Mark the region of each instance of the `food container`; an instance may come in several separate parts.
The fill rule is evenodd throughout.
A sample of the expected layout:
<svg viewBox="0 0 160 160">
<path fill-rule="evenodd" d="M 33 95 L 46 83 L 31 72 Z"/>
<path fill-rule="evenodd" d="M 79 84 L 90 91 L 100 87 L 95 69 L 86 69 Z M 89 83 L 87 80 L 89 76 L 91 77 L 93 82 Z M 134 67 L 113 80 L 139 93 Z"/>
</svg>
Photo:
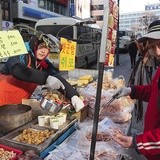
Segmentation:
<svg viewBox="0 0 160 160">
<path fill-rule="evenodd" d="M 45 116 L 38 116 L 38 125 L 40 126 L 44 126 L 45 124 Z"/>
<path fill-rule="evenodd" d="M 43 110 L 47 111 L 51 114 L 56 114 L 63 108 L 63 104 L 59 104 L 55 102 L 53 102 L 53 101 L 48 99 L 44 97 L 41 101 L 40 105 Z"/>
<path fill-rule="evenodd" d="M 13 148 L 11 148 L 11 147 L 0 144 L 0 148 L 4 150 L 5 151 L 13 152 L 15 155 L 14 157 L 9 160 L 17 160 L 19 155 L 21 155 L 23 152 L 20 150 Z"/>
<path fill-rule="evenodd" d="M 29 123 L 26 123 L 28 124 L 22 126 L 7 134 L 2 137 L 0 137 L 0 143 L 3 144 L 13 147 L 18 148 L 23 151 L 25 151 L 29 149 L 32 150 L 34 150 L 36 154 L 39 154 L 49 146 L 55 141 L 56 141 L 58 137 L 59 137 L 68 130 L 71 126 L 77 122 L 77 118 L 67 119 L 67 121 L 63 126 L 63 127 L 60 126 L 61 128 L 57 130 L 58 129 L 54 129 L 49 126 L 38 126 L 38 118 L 33 120 Z M 18 140 L 17 137 L 20 136 L 25 129 L 29 129 L 27 128 L 32 128 L 34 130 L 39 130 L 46 131 L 44 130 L 54 131 L 54 133 L 47 139 L 41 143 L 37 144 L 39 145 L 33 144 L 25 143 Z"/>
<path fill-rule="evenodd" d="M 50 126 L 54 129 L 59 129 L 59 122 L 57 118 L 54 118 L 53 120 L 53 117 L 50 121 Z"/>
<path fill-rule="evenodd" d="M 62 116 L 62 122 L 65 123 L 67 118 L 67 114 L 65 113 L 59 113 L 58 115 Z"/>
<path fill-rule="evenodd" d="M 12 104 L 8 105 L 5 105 L 0 107 L 0 125 L 4 127 L 5 128 L 5 132 L 7 133 L 14 129 L 19 127 L 31 121 L 32 119 L 32 110 L 30 106 L 29 105 L 17 104 Z"/>
</svg>

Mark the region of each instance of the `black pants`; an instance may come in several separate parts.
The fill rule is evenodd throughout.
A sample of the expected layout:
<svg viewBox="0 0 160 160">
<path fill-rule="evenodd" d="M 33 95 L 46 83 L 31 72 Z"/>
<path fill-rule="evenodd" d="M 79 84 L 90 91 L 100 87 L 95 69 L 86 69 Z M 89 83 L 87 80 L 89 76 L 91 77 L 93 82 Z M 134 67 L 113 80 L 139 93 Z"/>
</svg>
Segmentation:
<svg viewBox="0 0 160 160">
<path fill-rule="evenodd" d="M 130 56 L 131 67 L 132 69 L 135 65 L 136 61 L 136 55 L 133 55 L 129 54 Z"/>
</svg>

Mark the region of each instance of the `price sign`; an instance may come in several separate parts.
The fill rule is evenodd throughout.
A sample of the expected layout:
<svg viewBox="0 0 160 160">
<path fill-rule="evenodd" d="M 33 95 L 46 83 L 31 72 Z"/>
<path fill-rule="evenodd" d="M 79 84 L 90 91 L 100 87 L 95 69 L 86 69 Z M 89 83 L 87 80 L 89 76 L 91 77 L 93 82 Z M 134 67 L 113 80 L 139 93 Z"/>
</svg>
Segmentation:
<svg viewBox="0 0 160 160">
<path fill-rule="evenodd" d="M 11 31 L 0 31 L 0 59 L 3 58 L 5 58 L 18 55 L 23 54 L 24 54 L 28 53 L 25 46 L 24 42 L 18 30 L 15 30 Z"/>
<path fill-rule="evenodd" d="M 77 43 L 70 40 L 64 39 L 66 38 L 61 38 L 62 49 L 60 53 L 60 59 L 59 66 L 59 70 L 67 71 L 68 70 L 73 70 L 75 67 L 75 59 L 76 47 Z"/>
</svg>

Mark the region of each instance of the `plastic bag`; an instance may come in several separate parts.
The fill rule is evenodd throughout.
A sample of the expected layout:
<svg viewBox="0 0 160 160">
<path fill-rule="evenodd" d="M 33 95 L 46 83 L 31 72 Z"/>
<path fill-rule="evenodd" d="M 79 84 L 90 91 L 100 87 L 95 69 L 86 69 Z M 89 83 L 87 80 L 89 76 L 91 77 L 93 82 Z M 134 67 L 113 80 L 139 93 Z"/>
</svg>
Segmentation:
<svg viewBox="0 0 160 160">
<path fill-rule="evenodd" d="M 116 89 L 122 87 L 126 86 L 125 85 L 125 80 L 124 76 L 120 75 L 120 76 L 113 79 L 111 83 L 111 87 L 112 89 Z"/>
<path fill-rule="evenodd" d="M 126 122 L 130 120 L 132 116 L 132 112 L 134 108 L 134 100 L 131 100 L 130 97 L 121 97 L 123 98 L 115 99 L 110 105 L 106 106 L 107 102 L 103 104 L 103 109 L 100 114 L 99 119 L 101 120 L 106 117 L 108 117 L 113 120 L 113 121 L 118 123 L 122 123 Z"/>
<path fill-rule="evenodd" d="M 90 156 L 90 151 L 91 141 L 87 139 L 87 136 L 85 136 L 89 133 L 92 134 L 92 126 L 93 122 L 90 123 L 87 122 L 80 125 L 80 130 L 77 130 L 77 131 L 54 150 L 50 152 L 50 154 L 43 160 L 53 160 L 51 159 L 58 160 L 62 159 L 69 160 L 88 160 Z M 96 143 L 95 156 L 95 160 L 116 160 L 117 158 L 120 154 L 124 154 L 124 150 L 123 147 L 122 147 L 112 140 L 108 140 L 110 141 L 97 141 Z M 109 119 L 107 118 L 106 117 L 103 121 L 99 122 L 98 127 L 98 132 L 101 133 L 105 133 L 109 135 L 113 135 L 114 133 L 114 129 L 121 129 L 119 126 Z"/>
</svg>

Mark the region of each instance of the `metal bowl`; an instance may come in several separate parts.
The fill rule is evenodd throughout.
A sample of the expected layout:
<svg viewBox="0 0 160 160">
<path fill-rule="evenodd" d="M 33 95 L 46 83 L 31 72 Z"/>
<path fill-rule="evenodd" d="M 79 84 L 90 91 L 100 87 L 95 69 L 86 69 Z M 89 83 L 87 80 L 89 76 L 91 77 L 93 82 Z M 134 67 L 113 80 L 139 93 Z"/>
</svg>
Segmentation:
<svg viewBox="0 0 160 160">
<path fill-rule="evenodd" d="M 6 132 L 8 132 L 25 124 L 31 121 L 32 119 L 32 111 L 31 106 L 27 105 L 19 104 L 10 104 L 8 105 L 4 105 L 0 107 L 0 125 L 4 126 L 6 130 Z"/>
<path fill-rule="evenodd" d="M 46 111 L 50 114 L 54 114 L 53 115 L 58 113 L 63 107 L 63 103 L 59 104 L 50 100 L 49 100 L 45 98 L 44 97 L 41 101 L 40 105 L 42 109 Z"/>
</svg>

